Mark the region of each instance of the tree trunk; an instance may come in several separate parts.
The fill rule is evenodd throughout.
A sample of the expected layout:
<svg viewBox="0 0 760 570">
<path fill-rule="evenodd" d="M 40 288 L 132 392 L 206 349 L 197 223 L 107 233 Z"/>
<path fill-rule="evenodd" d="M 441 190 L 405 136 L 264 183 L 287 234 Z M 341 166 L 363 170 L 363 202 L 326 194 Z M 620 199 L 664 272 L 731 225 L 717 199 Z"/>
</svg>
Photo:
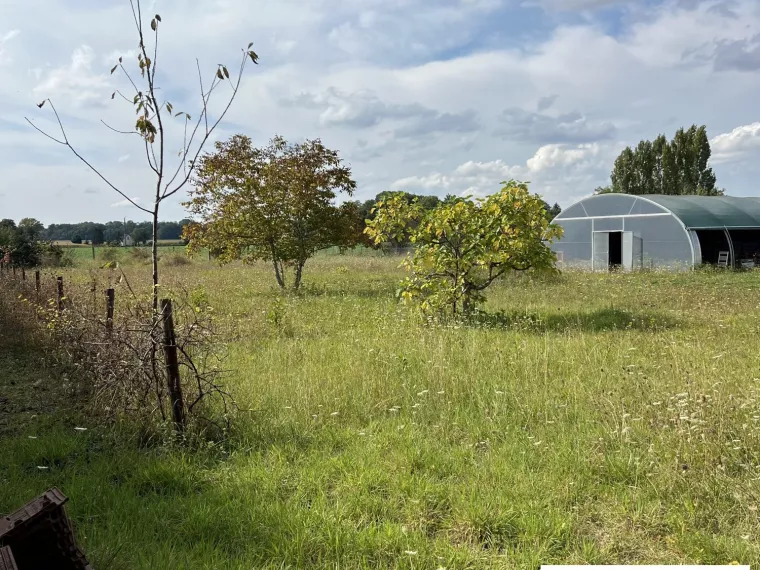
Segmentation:
<svg viewBox="0 0 760 570">
<path fill-rule="evenodd" d="M 277 259 L 273 257 L 273 264 L 277 281 L 280 288 L 284 289 L 285 287 L 284 274 L 280 267 Z"/>
<path fill-rule="evenodd" d="M 159 283 L 158 260 L 158 243 L 158 217 L 159 209 L 157 203 L 154 208 L 153 214 L 152 235 L 153 239 L 152 244 L 152 305 L 154 317 L 158 314 L 158 287 Z"/>
<path fill-rule="evenodd" d="M 302 277 L 302 271 L 305 264 L 305 260 L 299 260 L 296 267 L 295 278 L 294 289 L 299 290 Z"/>
</svg>

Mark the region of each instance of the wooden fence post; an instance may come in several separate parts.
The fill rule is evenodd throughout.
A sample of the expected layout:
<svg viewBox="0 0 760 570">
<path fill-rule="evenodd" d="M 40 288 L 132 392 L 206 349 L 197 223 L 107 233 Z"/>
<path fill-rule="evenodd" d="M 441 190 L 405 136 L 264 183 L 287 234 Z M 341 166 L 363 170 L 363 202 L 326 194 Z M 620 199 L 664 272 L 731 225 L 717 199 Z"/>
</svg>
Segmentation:
<svg viewBox="0 0 760 570">
<path fill-rule="evenodd" d="M 167 375 L 168 388 L 170 399 L 174 424 L 177 431 L 182 431 L 185 426 L 185 409 L 181 386 L 181 383 L 176 342 L 173 319 L 172 303 L 170 299 L 161 299 L 161 308 L 163 323 L 164 341 L 163 346 Z"/>
<path fill-rule="evenodd" d="M 40 271 L 36 269 L 35 274 L 35 284 L 36 292 L 39 293 L 40 289 Z"/>
<path fill-rule="evenodd" d="M 57 280 L 57 292 L 58 312 L 62 312 L 64 308 L 64 304 L 63 299 L 64 296 L 63 277 L 58 275 Z"/>
<path fill-rule="evenodd" d="M 26 281 L 25 269 L 22 265 L 21 272 L 22 281 Z"/>
<path fill-rule="evenodd" d="M 16 272 L 16 267 L 14 264 L 12 267 L 12 273 L 15 280 Z"/>
<path fill-rule="evenodd" d="M 92 300 L 92 304 L 91 311 L 94 316 L 97 312 L 97 284 L 94 278 L 91 282 L 90 288 Z"/>
<path fill-rule="evenodd" d="M 106 315 L 106 329 L 110 337 L 113 327 L 113 323 L 115 300 L 115 290 L 112 288 L 110 288 L 105 291 L 106 297 L 106 304 L 107 308 Z"/>
</svg>

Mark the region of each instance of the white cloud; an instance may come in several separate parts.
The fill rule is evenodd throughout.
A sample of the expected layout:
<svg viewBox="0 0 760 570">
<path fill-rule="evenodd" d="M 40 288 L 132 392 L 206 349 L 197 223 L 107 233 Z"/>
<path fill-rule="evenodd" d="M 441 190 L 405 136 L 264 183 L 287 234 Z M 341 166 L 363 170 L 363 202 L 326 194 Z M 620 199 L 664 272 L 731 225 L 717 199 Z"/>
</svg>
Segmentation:
<svg viewBox="0 0 760 570">
<path fill-rule="evenodd" d="M 113 208 L 135 207 L 134 206 L 133 202 L 139 205 L 141 201 L 139 197 L 131 197 L 132 202 L 126 199 L 117 202 L 110 205 Z"/>
<path fill-rule="evenodd" d="M 590 10 L 602 8 L 607 8 L 612 6 L 630 4 L 633 0 L 537 0 L 538 4 L 548 9 L 562 11 L 567 11 Z"/>
<path fill-rule="evenodd" d="M 67 99 L 77 106 L 100 104 L 105 100 L 109 85 L 108 76 L 104 74 L 93 73 L 92 66 L 94 55 L 93 49 L 85 44 L 73 50 L 70 64 L 55 68 L 47 72 L 43 81 L 34 88 L 34 93 L 39 97 L 45 98 L 53 96 Z"/>
<path fill-rule="evenodd" d="M 441 195 L 448 193 L 463 195 L 468 194 L 482 196 L 498 190 L 500 183 L 512 179 L 530 182 L 531 190 L 553 201 L 561 197 L 573 200 L 591 192 L 597 185 L 602 184 L 608 175 L 612 153 L 603 151 L 597 144 L 575 145 L 547 145 L 538 149 L 523 165 L 510 165 L 502 160 L 486 161 L 467 161 L 448 174 L 434 172 L 424 176 L 407 177 L 394 182 L 390 187 L 395 190 L 405 190 L 415 192 L 428 191 Z"/>
<path fill-rule="evenodd" d="M 586 165 L 593 164 L 600 154 L 601 148 L 597 143 L 592 144 L 585 144 L 572 148 L 559 144 L 553 144 L 544 146 L 538 149 L 534 156 L 527 161 L 527 166 L 530 172 L 540 172 L 557 168 L 576 167 Z"/>
<path fill-rule="evenodd" d="M 10 31 L 0 35 L 0 65 L 3 65 L 11 63 L 12 59 L 7 53 L 5 48 L 5 44 L 20 34 L 20 30 L 10 30 Z"/>
<path fill-rule="evenodd" d="M 756 160 L 757 152 L 760 152 L 760 122 L 753 122 L 755 123 L 738 127 L 728 133 L 724 133 L 716 136 L 710 141 L 712 152 L 712 161 L 715 163 L 720 163 L 736 161 L 749 158 L 748 154 L 752 153 L 752 158 Z"/>
<path fill-rule="evenodd" d="M 118 63 L 119 58 L 122 58 L 124 65 L 128 66 L 131 62 L 136 60 L 137 54 L 137 50 L 133 49 L 128 49 L 124 50 L 114 50 L 105 55 L 102 59 L 102 63 L 110 68 Z"/>
</svg>

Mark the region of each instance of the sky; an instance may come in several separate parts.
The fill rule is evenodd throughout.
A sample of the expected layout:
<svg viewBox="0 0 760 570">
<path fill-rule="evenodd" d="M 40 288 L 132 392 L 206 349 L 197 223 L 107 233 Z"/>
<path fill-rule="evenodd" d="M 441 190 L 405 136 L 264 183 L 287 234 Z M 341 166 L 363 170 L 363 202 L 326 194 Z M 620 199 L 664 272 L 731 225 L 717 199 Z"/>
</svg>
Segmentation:
<svg viewBox="0 0 760 570">
<path fill-rule="evenodd" d="M 161 98 L 196 118 L 200 104 L 196 57 L 207 85 L 220 62 L 234 72 L 243 48 L 252 40 L 261 64 L 246 68 L 238 96 L 210 143 L 242 132 L 263 146 L 276 133 L 293 142 L 318 137 L 351 165 L 358 186 L 354 198 L 364 201 L 387 189 L 429 194 L 487 195 L 511 178 L 526 182 L 549 202 L 567 206 L 608 182 L 613 162 L 623 147 L 695 124 L 708 126 L 718 184 L 734 196 L 756 195 L 760 169 L 760 0 L 142 0 L 143 14 L 160 14 L 157 82 Z M 25 118 L 54 136 L 61 135 L 50 107 L 36 108 L 45 97 L 54 102 L 72 146 L 127 196 L 147 206 L 155 183 L 139 138 L 110 131 L 102 121 L 121 131 L 133 128 L 136 114 L 131 104 L 111 95 L 117 89 L 128 94 L 130 86 L 124 75 L 108 73 L 120 56 L 134 74 L 137 42 L 128 0 L 0 0 L 0 218 L 36 217 L 45 224 L 147 217 L 107 186 L 68 150 L 33 130 Z M 169 119 L 167 155 L 175 167 L 182 140 L 182 118 Z M 182 192 L 162 205 L 161 217 L 167 220 L 185 218 Z M 212 116 L 218 112 L 231 90 L 224 84 L 213 95 Z"/>
</svg>

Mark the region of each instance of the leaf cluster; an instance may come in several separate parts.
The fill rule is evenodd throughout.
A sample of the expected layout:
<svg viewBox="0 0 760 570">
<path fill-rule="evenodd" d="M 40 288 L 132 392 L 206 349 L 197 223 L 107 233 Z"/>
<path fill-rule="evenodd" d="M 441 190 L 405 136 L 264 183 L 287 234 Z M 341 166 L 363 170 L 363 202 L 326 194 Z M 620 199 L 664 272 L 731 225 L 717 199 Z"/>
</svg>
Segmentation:
<svg viewBox="0 0 760 570">
<path fill-rule="evenodd" d="M 284 275 L 286 267 L 294 267 L 297 272 L 295 286 L 300 282 L 300 270 L 315 252 L 332 246 L 351 247 L 359 241 L 358 211 L 355 203 L 349 202 L 340 206 L 333 204 L 340 193 L 350 196 L 356 187 L 349 167 L 343 164 L 337 152 L 324 146 L 320 140 L 308 140 L 292 145 L 277 135 L 264 147 L 254 147 L 250 138 L 242 135 L 236 135 L 226 141 L 216 143 L 215 152 L 204 155 L 199 162 L 190 201 L 184 204 L 199 223 L 186 227 L 183 236 L 188 240 L 191 251 L 207 248 L 215 253 L 221 262 L 243 259 L 247 261 L 264 260 L 272 262 L 280 285 L 284 286 Z"/>
<path fill-rule="evenodd" d="M 544 204 L 540 197 L 530 194 L 527 185 L 513 180 L 505 183 L 499 192 L 480 199 L 465 198 L 443 202 L 433 210 L 425 211 L 417 201 L 410 203 L 400 193 L 377 203 L 373 219 L 368 221 L 366 232 L 376 244 L 398 239 L 407 234 L 416 251 L 404 262 L 411 274 L 402 284 L 400 293 L 404 299 L 416 303 L 424 312 L 469 312 L 485 300 L 484 291 L 495 281 L 507 272 L 533 269 L 554 271 L 555 256 L 546 243 L 561 236 L 561 228 L 548 221 Z"/>
</svg>

